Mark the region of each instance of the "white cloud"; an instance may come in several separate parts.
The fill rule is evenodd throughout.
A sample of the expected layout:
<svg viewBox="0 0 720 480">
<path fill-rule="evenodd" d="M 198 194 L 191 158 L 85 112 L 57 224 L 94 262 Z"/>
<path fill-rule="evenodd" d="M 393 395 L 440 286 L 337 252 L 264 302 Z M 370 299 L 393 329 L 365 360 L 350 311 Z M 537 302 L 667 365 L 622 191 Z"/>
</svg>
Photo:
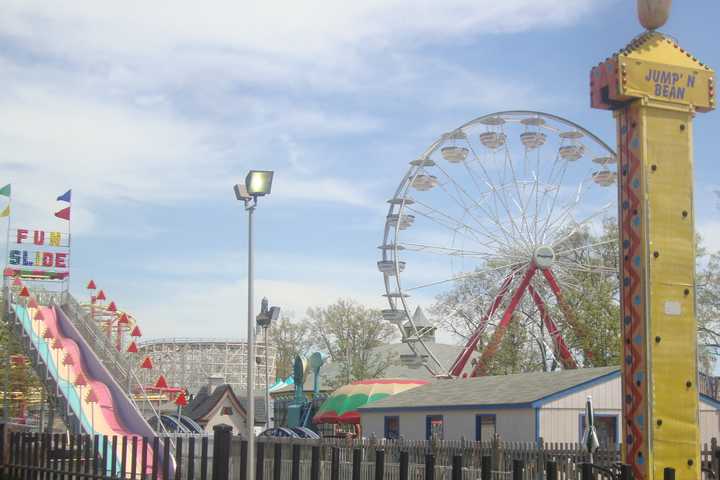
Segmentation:
<svg viewBox="0 0 720 480">
<path fill-rule="evenodd" d="M 72 58 L 95 54 L 96 60 L 108 55 L 151 55 L 161 52 L 172 52 L 176 55 L 195 49 L 216 49 L 244 54 L 256 52 L 266 55 L 287 55 L 297 58 L 325 60 L 324 55 L 352 54 L 354 48 L 366 45 L 372 48 L 383 48 L 395 42 L 429 43 L 439 38 L 461 38 L 468 35 L 513 32 L 567 25 L 589 13 L 601 2 L 596 0 L 514 0 L 498 1 L 456 0 L 447 2 L 398 0 L 371 0 L 363 2 L 335 2 L 327 0 L 304 2 L 248 2 L 214 1 L 199 7 L 197 2 L 161 0 L 153 2 L 131 1 L 99 4 L 88 0 L 62 4 L 23 0 L 6 1 L 0 27 L 6 34 L 42 49 L 49 49 Z"/>
<path fill-rule="evenodd" d="M 123 304 L 138 320 L 146 338 L 173 337 L 204 337 L 221 336 L 225 338 L 245 337 L 247 316 L 247 285 L 245 281 L 235 282 L 221 282 L 203 281 L 201 287 L 189 286 L 187 282 L 167 283 L 153 283 L 152 288 L 156 295 L 152 298 L 137 299 Z M 384 308 L 383 298 L 372 290 L 368 291 L 339 285 L 333 282 L 300 282 L 260 279 L 254 283 L 258 304 L 263 295 L 269 297 L 272 304 L 281 306 L 283 312 L 293 313 L 296 318 L 302 318 L 308 307 L 328 305 L 340 298 L 352 298 L 370 307 Z"/>
</svg>

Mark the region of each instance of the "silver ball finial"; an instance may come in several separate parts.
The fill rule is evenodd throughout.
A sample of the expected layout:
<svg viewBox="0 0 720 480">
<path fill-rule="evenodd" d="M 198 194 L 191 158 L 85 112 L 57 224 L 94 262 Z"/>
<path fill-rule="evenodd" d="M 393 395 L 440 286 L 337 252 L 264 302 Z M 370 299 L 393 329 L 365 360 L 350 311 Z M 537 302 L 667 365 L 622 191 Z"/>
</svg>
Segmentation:
<svg viewBox="0 0 720 480">
<path fill-rule="evenodd" d="M 664 26 L 669 17 L 672 4 L 672 0 L 637 0 L 638 18 L 643 27 L 649 30 L 654 30 Z"/>
</svg>

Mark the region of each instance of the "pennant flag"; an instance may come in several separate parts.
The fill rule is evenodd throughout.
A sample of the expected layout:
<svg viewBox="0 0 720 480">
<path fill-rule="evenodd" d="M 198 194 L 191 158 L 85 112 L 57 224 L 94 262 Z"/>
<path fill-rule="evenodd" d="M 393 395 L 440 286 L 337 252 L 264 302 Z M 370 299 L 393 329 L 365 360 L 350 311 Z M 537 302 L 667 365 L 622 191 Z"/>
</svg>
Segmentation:
<svg viewBox="0 0 720 480">
<path fill-rule="evenodd" d="M 24 286 L 21 291 L 19 295 L 21 297 L 29 297 L 30 295 L 28 288 L 25 286 Z"/>
<path fill-rule="evenodd" d="M 86 288 L 89 290 L 94 290 L 96 289 L 96 285 L 94 281 L 95 280 L 90 280 Z"/>
<path fill-rule="evenodd" d="M 54 337 L 52 333 L 49 328 L 47 328 L 44 333 L 43 338 L 47 340 L 53 339 Z"/>
<path fill-rule="evenodd" d="M 35 298 L 30 298 L 30 299 L 27 306 L 28 308 L 32 308 L 36 309 L 38 308 L 38 304 Z"/>
<path fill-rule="evenodd" d="M 187 406 L 188 403 L 184 393 L 182 391 L 178 396 L 175 401 L 175 404 L 178 406 L 183 407 Z"/>
<path fill-rule="evenodd" d="M 81 371 L 77 376 L 75 382 L 73 383 L 77 386 L 83 386 L 87 385 L 87 381 Z"/>
<path fill-rule="evenodd" d="M 70 207 L 67 207 L 53 214 L 57 217 L 65 220 L 68 221 L 70 220 Z"/>
<path fill-rule="evenodd" d="M 168 385 L 164 376 L 160 375 L 155 385 L 155 388 L 162 389 L 167 389 Z"/>
<path fill-rule="evenodd" d="M 100 291 L 97 296 L 97 300 L 102 301 L 106 300 L 106 296 L 103 290 L 100 290 Z"/>
<path fill-rule="evenodd" d="M 122 314 L 118 320 L 118 324 L 127 324 L 129 323 L 129 319 L 127 315 L 124 313 L 122 313 Z"/>
<path fill-rule="evenodd" d="M 135 341 L 131 342 L 127 349 L 127 352 L 130 353 L 136 353 L 138 352 L 138 348 L 135 342 L 133 342 Z"/>
<path fill-rule="evenodd" d="M 152 369 L 152 362 L 150 358 L 151 357 L 145 357 L 145 358 L 140 367 L 140 368 L 147 369 Z"/>
<path fill-rule="evenodd" d="M 1 212 L 0 213 L 0 217 L 6 217 L 10 216 L 10 205 L 9 205 Z"/>
<path fill-rule="evenodd" d="M 138 326 L 136 325 L 132 331 L 131 334 L 132 337 L 141 337 L 142 335 L 140 330 Z"/>
<path fill-rule="evenodd" d="M 63 361 L 63 365 L 70 366 L 70 365 L 74 365 L 74 361 L 72 357 L 69 353 L 67 353 L 64 358 Z"/>
<path fill-rule="evenodd" d="M 63 347 L 62 341 L 58 338 L 56 338 L 53 343 L 52 346 L 53 349 L 62 349 Z"/>
<path fill-rule="evenodd" d="M 90 389 L 86 397 L 86 401 L 89 403 L 93 404 L 98 402 L 98 398 L 93 389 Z"/>
<path fill-rule="evenodd" d="M 0 189 L 0 195 L 8 197 L 12 196 L 11 195 L 11 184 L 8 184 L 1 188 Z"/>
<path fill-rule="evenodd" d="M 115 302 L 113 301 L 112 300 L 106 309 L 106 310 L 110 312 L 117 312 L 117 308 Z"/>
<path fill-rule="evenodd" d="M 69 190 L 63 194 L 57 197 L 57 201 L 63 201 L 69 203 L 71 202 L 71 192 L 72 190 L 71 189 Z"/>
<path fill-rule="evenodd" d="M 35 314 L 34 319 L 40 321 L 45 321 L 44 316 L 41 310 L 38 309 Z"/>
<path fill-rule="evenodd" d="M 22 286 L 22 280 L 20 279 L 21 278 L 17 276 L 13 279 L 12 286 L 16 287 L 21 286 Z"/>
</svg>

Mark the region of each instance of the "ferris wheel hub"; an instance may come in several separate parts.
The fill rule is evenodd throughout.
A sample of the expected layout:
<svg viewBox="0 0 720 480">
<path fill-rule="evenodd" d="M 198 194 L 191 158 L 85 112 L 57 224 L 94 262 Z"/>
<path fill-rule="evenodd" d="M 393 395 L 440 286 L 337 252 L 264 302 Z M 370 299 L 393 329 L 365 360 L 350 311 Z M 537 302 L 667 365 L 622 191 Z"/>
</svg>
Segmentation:
<svg viewBox="0 0 720 480">
<path fill-rule="evenodd" d="M 548 245 L 541 245 L 536 248 L 533 256 L 533 260 L 536 266 L 541 269 L 549 268 L 555 260 L 555 253 L 552 247 Z"/>
</svg>

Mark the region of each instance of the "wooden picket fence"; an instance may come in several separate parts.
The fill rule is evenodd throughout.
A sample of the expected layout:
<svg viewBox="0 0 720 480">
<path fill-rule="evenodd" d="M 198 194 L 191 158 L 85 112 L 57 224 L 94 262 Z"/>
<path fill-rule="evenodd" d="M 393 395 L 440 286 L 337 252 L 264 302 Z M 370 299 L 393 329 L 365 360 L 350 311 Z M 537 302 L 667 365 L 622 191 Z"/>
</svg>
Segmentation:
<svg viewBox="0 0 720 480">
<path fill-rule="evenodd" d="M 631 479 L 629 468 L 620 464 L 619 449 L 614 446 L 597 451 L 590 466 L 588 454 L 577 444 L 503 442 L 497 435 L 491 442 L 456 441 L 410 441 L 377 439 L 347 440 L 329 439 L 313 440 L 259 437 L 256 447 L 256 480 L 604 480 Z M 90 479 L 167 480 L 246 480 L 247 442 L 241 437 L 233 436 L 229 426 L 217 426 L 212 436 L 112 437 L 39 433 L 14 429 L 0 423 L 1 478 L 13 480 L 82 480 Z M 720 452 L 714 439 L 711 445 L 705 445 L 702 452 L 704 479 L 717 479 Z"/>
</svg>

